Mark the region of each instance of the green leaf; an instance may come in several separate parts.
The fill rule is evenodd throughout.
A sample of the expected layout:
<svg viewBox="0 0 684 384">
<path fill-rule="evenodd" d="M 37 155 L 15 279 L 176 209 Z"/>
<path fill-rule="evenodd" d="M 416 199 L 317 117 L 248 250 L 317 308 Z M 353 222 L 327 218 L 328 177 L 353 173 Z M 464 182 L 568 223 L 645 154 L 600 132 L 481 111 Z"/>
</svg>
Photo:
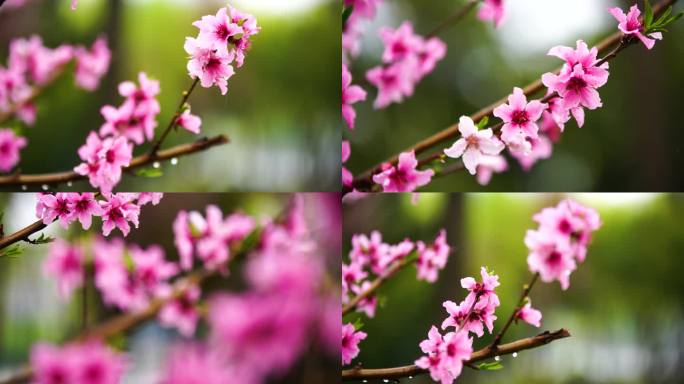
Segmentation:
<svg viewBox="0 0 684 384">
<path fill-rule="evenodd" d="M 486 128 L 489 122 L 489 118 L 488 116 L 484 116 L 477 124 L 477 126 L 478 130 Z"/>
<path fill-rule="evenodd" d="M 669 6 L 658 19 L 651 25 L 656 26 L 657 26 L 664 22 L 672 12 L 672 6 Z"/>
<path fill-rule="evenodd" d="M 351 6 L 344 8 L 342 14 L 342 26 L 344 27 L 346 25 L 347 21 L 351 15 L 353 11 L 354 6 Z"/>
<path fill-rule="evenodd" d="M 651 25 L 653 21 L 653 10 L 650 4 L 649 0 L 644 0 L 644 6 L 645 10 L 644 19 L 644 30 L 647 30 Z"/>
<path fill-rule="evenodd" d="M 494 361 L 492 362 L 482 363 L 476 366 L 480 370 L 486 370 L 490 371 L 495 370 L 499 370 L 503 368 L 502 362 L 498 361 Z"/>
<path fill-rule="evenodd" d="M 29 239 L 30 243 L 35 245 L 51 243 L 56 239 L 51 237 L 44 235 L 46 234 L 41 233 L 39 237 L 33 240 Z"/>
<path fill-rule="evenodd" d="M 354 327 L 356 331 L 358 331 L 363 328 L 364 325 L 360 317 L 358 318 L 357 318 L 353 324 Z"/>
<path fill-rule="evenodd" d="M 15 244 L 2 250 L 0 250 L 0 256 L 5 257 L 16 257 L 22 254 L 24 250 L 17 244 Z"/>
<path fill-rule="evenodd" d="M 143 177 L 154 178 L 162 176 L 163 174 L 162 170 L 158 168 L 144 168 L 136 171 L 135 174 L 136 176 Z"/>
</svg>

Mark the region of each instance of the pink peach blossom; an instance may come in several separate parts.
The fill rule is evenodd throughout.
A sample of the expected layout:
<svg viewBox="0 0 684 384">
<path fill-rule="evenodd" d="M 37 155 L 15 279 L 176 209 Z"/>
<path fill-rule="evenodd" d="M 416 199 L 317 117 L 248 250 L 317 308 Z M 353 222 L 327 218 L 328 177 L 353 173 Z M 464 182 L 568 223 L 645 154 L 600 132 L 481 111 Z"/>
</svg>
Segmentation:
<svg viewBox="0 0 684 384">
<path fill-rule="evenodd" d="M 382 186 L 384 192 L 411 192 L 420 187 L 428 184 L 435 172 L 430 169 L 422 171 L 416 169 L 418 163 L 414 151 L 401 153 L 399 156 L 398 163 L 396 166 L 389 166 L 383 171 L 373 176 L 373 181 Z"/>
<path fill-rule="evenodd" d="M 0 129 L 0 171 L 7 172 L 11 171 L 19 162 L 20 158 L 20 150 L 24 148 L 27 144 L 27 139 L 23 137 L 15 135 L 14 131 L 10 129 Z"/>
<path fill-rule="evenodd" d="M 617 7 L 609 8 L 609 12 L 614 16 L 619 23 L 618 28 L 621 32 L 628 36 L 633 36 L 639 39 L 649 50 L 652 49 L 655 44 L 655 40 L 662 40 L 662 32 L 656 32 L 646 35 L 643 34 L 644 27 L 639 19 L 641 12 L 635 3 L 629 10 L 629 11 L 626 15 L 623 10 Z"/>
<path fill-rule="evenodd" d="M 352 85 L 352 76 L 346 65 L 343 62 L 342 67 L 342 116 L 350 129 L 354 129 L 356 113 L 352 105 L 366 99 L 366 93 L 359 85 Z"/>
<path fill-rule="evenodd" d="M 540 327 L 541 325 L 542 313 L 538 310 L 531 307 L 531 303 L 529 300 L 518 312 L 515 317 L 527 323 L 536 327 Z"/>
<path fill-rule="evenodd" d="M 192 114 L 190 109 L 186 109 L 178 118 L 176 122 L 177 125 L 185 129 L 190 132 L 198 135 L 201 131 L 200 127 L 202 122 L 200 117 Z"/>
<path fill-rule="evenodd" d="M 111 59 L 111 53 L 108 47 L 106 39 L 101 37 L 94 42 L 90 50 L 83 47 L 75 47 L 74 53 L 76 64 L 75 77 L 77 85 L 84 89 L 91 91 L 97 88 L 100 82 L 101 78 L 105 75 L 108 70 Z"/>
<path fill-rule="evenodd" d="M 470 117 L 465 116 L 461 116 L 459 120 L 459 130 L 462 137 L 458 140 L 450 147 L 444 150 L 444 153 L 451 158 L 457 158 L 462 157 L 466 169 L 474 176 L 477 172 L 477 168 L 484 156 L 489 156 L 498 155 L 504 148 L 504 144 L 497 138 L 493 134 L 492 129 L 486 129 L 479 131 Z"/>
<path fill-rule="evenodd" d="M 342 325 L 342 339 L 341 343 L 342 349 L 342 365 L 347 365 L 360 353 L 359 343 L 367 337 L 367 333 L 360 331 L 356 331 L 353 325 L 349 323 Z"/>
<path fill-rule="evenodd" d="M 63 299 L 69 298 L 74 290 L 82 286 L 83 282 L 84 272 L 85 256 L 80 247 L 71 245 L 65 241 L 57 238 L 49 247 L 48 256 L 43 265 L 44 274 L 53 277 L 57 280 L 60 294 Z"/>
<path fill-rule="evenodd" d="M 487 22 L 493 22 L 496 28 L 500 27 L 503 23 L 505 19 L 505 10 L 503 4 L 504 0 L 484 0 L 482 5 L 479 10 L 477 14 L 478 19 Z"/>
<path fill-rule="evenodd" d="M 504 142 L 514 151 L 518 151 L 529 152 L 529 145 L 524 142 L 528 139 L 537 139 L 539 127 L 536 122 L 541 116 L 547 105 L 537 100 L 533 100 L 528 103 L 525 95 L 522 89 L 516 87 L 508 98 L 508 104 L 503 104 L 494 109 L 493 114 L 504 122 L 501 137 Z"/>
</svg>

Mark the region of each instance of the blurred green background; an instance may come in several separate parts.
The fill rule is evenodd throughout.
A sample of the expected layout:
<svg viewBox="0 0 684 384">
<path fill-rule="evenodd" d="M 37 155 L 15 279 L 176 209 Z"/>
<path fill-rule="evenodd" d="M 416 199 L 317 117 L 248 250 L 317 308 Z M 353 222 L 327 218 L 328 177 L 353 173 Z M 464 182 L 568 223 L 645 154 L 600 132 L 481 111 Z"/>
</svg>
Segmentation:
<svg viewBox="0 0 684 384">
<path fill-rule="evenodd" d="M 514 86 L 523 87 L 561 64 L 561 60 L 545 55 L 550 48 L 557 45 L 575 46 L 577 38 L 593 44 L 617 30 L 617 22 L 606 10 L 616 5 L 626 9 L 635 1 L 593 0 L 541 0 L 505 1 L 508 19 L 499 30 L 476 19 L 474 12 L 440 35 L 448 46 L 447 56 L 417 87 L 414 95 L 403 102 L 378 111 L 372 110 L 372 101 L 378 93 L 364 79 L 366 70 L 379 64 L 383 46 L 377 32 L 380 26 L 398 27 L 404 19 L 412 21 L 417 33 L 425 35 L 467 1 L 432 1 L 394 0 L 384 2 L 375 20 L 366 29 L 361 56 L 352 62 L 354 80 L 369 92 L 367 102 L 357 104 L 357 127 L 352 133 L 345 129 L 344 137 L 352 141 L 352 155 L 347 167 L 357 174 L 458 121 L 459 116 L 468 115 L 510 94 Z M 435 179 L 425 190 L 442 191 L 681 191 L 684 181 L 679 165 L 684 164 L 682 119 L 679 114 L 684 77 L 684 46 L 680 42 L 684 32 L 684 22 L 680 19 L 651 51 L 640 45 L 625 50 L 612 62 L 609 82 L 599 90 L 604 106 L 601 110 L 587 111 L 585 126 L 579 130 L 574 122 L 569 124 L 551 159 L 537 163 L 530 173 L 523 172 L 516 161 L 509 161 L 509 173 L 495 175 L 489 187 L 481 187 L 466 171 Z M 676 4 L 675 10 L 684 11 L 683 4 Z M 448 147 L 448 142 L 435 149 Z"/>
<path fill-rule="evenodd" d="M 571 276 L 569 290 L 562 291 L 558 282 L 536 285 L 531 294 L 532 304 L 543 312 L 542 328 L 538 329 L 521 323 L 509 329 L 505 341 L 536 335 L 541 331 L 568 328 L 573 336 L 534 350 L 522 352 L 515 358 L 508 356 L 502 357 L 503 370 L 477 372 L 466 368 L 458 382 L 491 383 L 682 383 L 684 379 L 684 283 L 681 277 L 681 256 L 684 252 L 684 194 L 575 194 L 568 196 L 598 210 L 605 224 L 596 232 L 586 260 Z M 440 228 L 447 228 L 449 244 L 456 249 L 434 285 L 415 280 L 416 268 L 408 267 L 380 289 L 383 305 L 374 319 L 363 318 L 364 330 L 370 336 L 360 344 L 362 353 L 351 364 L 362 362 L 367 369 L 411 364 L 421 353 L 417 343 L 426 338 L 431 324 L 439 326 L 447 314 L 441 305 L 444 300 L 461 301 L 465 291 L 460 286 L 460 278 L 467 276 L 479 276 L 479 266 L 487 266 L 500 275 L 501 286 L 497 288 L 502 304 L 497 310 L 496 332 L 510 314 L 524 284 L 530 277 L 526 262 L 527 250 L 523 242 L 526 230 L 537 227 L 531 216 L 544 207 L 553 205 L 569 195 L 552 194 L 450 194 L 422 193 L 416 206 L 412 205 L 410 194 L 373 196 L 344 207 L 344 255 L 349 254 L 351 234 L 380 230 L 387 242 L 396 243 L 405 238 L 431 241 Z M 475 342 L 474 348 L 485 347 L 492 337 L 487 335 Z M 430 383 L 428 376 L 401 382 Z M 353 322 L 357 314 L 351 314 L 343 320 Z"/>
<path fill-rule="evenodd" d="M 163 164 L 164 177 L 151 179 L 126 175 L 118 190 L 213 191 L 239 190 L 254 191 L 339 190 L 340 133 L 339 90 L 339 73 L 330 69 L 340 67 L 340 38 L 339 7 L 331 0 L 294 0 L 287 2 L 268 0 L 233 0 L 231 4 L 256 16 L 263 30 L 253 40 L 253 46 L 243 66 L 229 82 L 229 93 L 223 97 L 217 88 L 198 88 L 190 99 L 194 112 L 203 118 L 203 135 L 227 134 L 233 143 L 193 156 L 180 158 L 178 165 Z M 40 98 L 36 126 L 25 130 L 30 143 L 22 153 L 21 168 L 25 174 L 67 170 L 78 164 L 77 148 L 84 143 L 88 132 L 99 128 L 103 121 L 99 111 L 103 104 L 119 105 L 122 101 L 115 90 L 118 82 L 137 78 L 137 72 L 143 71 L 160 80 L 162 91 L 159 98 L 162 107 L 157 134 L 167 124 L 180 98 L 181 91 L 192 83 L 186 71 L 187 58 L 183 46 L 186 36 L 196 36 L 198 30 L 190 24 L 204 15 L 215 13 L 227 1 L 109 0 L 82 0 L 76 11 L 71 12 L 68 0 L 30 0 L 23 8 L 0 12 L 0 61 L 5 64 L 10 39 L 39 34 L 47 46 L 53 47 L 62 43 L 89 44 L 100 34 L 108 34 L 114 57 L 110 72 L 97 92 L 89 93 L 74 87 L 72 75 L 66 76 Z M 167 139 L 165 147 L 197 139 L 194 135 L 181 131 Z M 84 182 L 74 186 L 79 190 L 89 186 Z"/>
<path fill-rule="evenodd" d="M 32 246 L 22 244 L 23 253 L 16 257 L 0 257 L 0 380 L 27 361 L 31 345 L 37 342 L 63 343 L 82 331 L 82 311 L 81 290 L 76 290 L 69 302 L 59 298 L 56 279 L 44 277 L 42 266 L 48 251 L 48 245 Z M 174 193 L 165 195 L 158 206 L 144 206 L 140 215 L 140 228 L 135 229 L 124 239 L 127 244 L 137 244 L 144 248 L 156 243 L 165 250 L 167 259 L 177 260 L 171 225 L 179 210 L 196 210 L 204 214 L 206 205 L 217 204 L 226 215 L 239 210 L 258 219 L 276 216 L 283 212 L 292 195 L 259 193 L 243 194 L 184 194 Z M 182 340 L 175 331 L 160 327 L 156 321 L 147 321 L 130 330 L 126 336 L 114 341 L 124 347 L 131 363 L 123 383 L 140 384 L 158 382 L 159 371 L 164 367 L 167 351 L 171 345 Z M 324 259 L 332 281 L 339 281 L 339 259 L 341 232 L 341 210 L 338 194 L 312 193 L 304 196 L 307 224 L 317 241 L 319 255 Z M 312 343 L 306 356 L 284 378 L 273 382 L 315 384 L 338 379 L 339 357 Z M 35 221 L 34 215 L 36 195 L 32 193 L 0 194 L 0 210 L 4 215 L 2 222 L 5 233 L 9 234 Z M 213 292 L 244 291 L 243 264 L 239 262 L 232 266 L 229 278 L 213 277 L 203 284 L 203 298 L 210 297 Z M 96 218 L 90 231 L 83 231 L 77 223 L 64 230 L 56 222 L 43 231 L 50 236 L 65 239 L 76 239 L 98 235 L 102 221 Z M 119 314 L 116 310 L 102 306 L 92 287 L 88 308 L 91 326 Z M 208 329 L 205 323 L 200 321 L 197 334 L 200 339 L 206 335 Z M 120 232 L 116 230 L 106 239 L 121 238 Z"/>
</svg>

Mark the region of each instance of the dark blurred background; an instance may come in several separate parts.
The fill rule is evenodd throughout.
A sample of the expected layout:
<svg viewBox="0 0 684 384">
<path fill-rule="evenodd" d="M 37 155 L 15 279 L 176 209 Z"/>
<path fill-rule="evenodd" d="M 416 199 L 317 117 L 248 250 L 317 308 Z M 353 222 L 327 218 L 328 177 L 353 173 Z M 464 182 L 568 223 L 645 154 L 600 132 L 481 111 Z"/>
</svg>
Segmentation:
<svg viewBox="0 0 684 384">
<path fill-rule="evenodd" d="M 340 65 L 340 40 L 339 5 L 331 0 L 235 0 L 231 4 L 256 16 L 263 30 L 253 40 L 253 46 L 243 66 L 229 82 L 229 93 L 222 97 L 217 88 L 198 88 L 190 100 L 193 112 L 203 119 L 202 135 L 228 134 L 233 143 L 197 155 L 181 158 L 176 166 L 167 163 L 162 166 L 165 173 L 162 178 L 146 179 L 127 175 L 118 190 L 214 191 L 237 190 L 253 191 L 338 190 L 340 152 L 339 71 L 331 71 Z M 140 70 L 160 80 L 162 91 L 159 98 L 162 107 L 157 134 L 167 124 L 180 98 L 180 93 L 192 83 L 186 71 L 187 55 L 183 48 L 186 36 L 196 36 L 198 30 L 190 24 L 204 15 L 215 13 L 226 1 L 98 0 L 80 0 L 77 11 L 71 11 L 68 0 L 30 0 L 22 8 L 0 10 L 0 63 L 5 64 L 10 39 L 39 34 L 47 46 L 53 47 L 63 43 L 90 44 L 100 34 L 108 35 L 114 58 L 110 71 L 98 91 L 90 93 L 74 88 L 72 74 L 63 78 L 40 98 L 36 126 L 25 130 L 30 144 L 22 152 L 21 168 L 25 174 L 67 170 L 78 164 L 77 148 L 84 143 L 88 132 L 99 128 L 103 121 L 99 111 L 103 104 L 119 105 L 122 100 L 116 92 L 116 85 L 123 80 L 136 79 Z M 191 141 L 195 136 L 183 131 L 171 135 L 165 146 Z M 88 185 L 82 182 L 74 187 L 82 190 Z"/>
<path fill-rule="evenodd" d="M 476 372 L 467 368 L 457 382 L 496 383 L 682 383 L 684 379 L 684 283 L 681 277 L 681 256 L 684 252 L 684 194 L 582 194 L 568 196 L 598 210 L 605 224 L 596 232 L 586 260 L 571 276 L 569 290 L 562 291 L 558 282 L 536 285 L 531 294 L 532 304 L 543 312 L 542 328 L 538 329 L 522 323 L 511 327 L 504 342 L 535 335 L 541 331 L 568 328 L 573 336 L 534 350 L 522 352 L 516 357 L 503 356 L 503 370 Z M 421 353 L 417 343 L 426 338 L 432 324 L 439 326 L 447 314 L 441 304 L 446 300 L 461 301 L 466 291 L 460 287 L 460 278 L 467 276 L 479 276 L 479 266 L 487 266 L 499 274 L 501 285 L 497 290 L 502 304 L 497 310 L 496 333 L 510 314 L 524 284 L 530 277 L 526 262 L 527 250 L 523 242 L 526 230 L 537 227 L 531 216 L 544 207 L 554 205 L 567 196 L 559 194 L 451 194 L 422 193 L 416 206 L 411 203 L 411 195 L 377 195 L 344 207 L 344 256 L 350 251 L 352 234 L 380 230 L 386 242 L 396 243 L 408 237 L 414 240 L 432 240 L 440 228 L 447 228 L 449 244 L 456 249 L 434 285 L 416 280 L 416 268 L 408 267 L 380 289 L 382 306 L 374 319 L 363 318 L 364 330 L 369 336 L 360 345 L 362 353 L 351 364 L 362 362 L 364 367 L 377 368 L 411 364 Z M 492 341 L 487 334 L 473 346 L 480 349 Z M 401 382 L 430 383 L 429 377 L 423 376 Z M 352 313 L 343 320 L 353 322 L 357 315 Z"/>
<path fill-rule="evenodd" d="M 82 329 L 82 307 L 80 290 L 74 292 L 71 300 L 65 301 L 58 296 L 56 279 L 44 277 L 42 266 L 48 252 L 48 245 L 24 246 L 24 252 L 19 257 L 0 257 L 0 379 L 27 361 L 31 345 L 37 342 L 62 343 L 80 333 Z M 206 205 L 217 204 L 226 215 L 235 211 L 241 211 L 258 219 L 280 215 L 287 205 L 292 195 L 259 193 L 245 194 L 165 194 L 159 205 L 143 207 L 140 217 L 140 228 L 134 230 L 124 239 L 127 244 L 138 244 L 144 248 L 157 243 L 165 249 L 167 259 L 177 259 L 173 240 L 172 223 L 179 210 L 196 210 L 204 214 Z M 123 383 L 142 384 L 158 382 L 159 373 L 166 364 L 166 355 L 172 344 L 183 341 L 175 331 L 163 328 L 155 321 L 147 321 L 130 330 L 125 337 L 113 338 L 114 343 L 124 348 L 131 362 Z M 339 281 L 341 229 L 341 210 L 338 194 L 321 194 L 305 194 L 304 198 L 307 223 L 318 244 L 318 253 L 325 261 L 331 281 Z M 285 378 L 272 382 L 299 384 L 314 384 L 338 380 L 339 357 L 313 343 L 307 353 Z M 5 233 L 11 233 L 35 221 L 34 210 L 37 195 L 31 193 L 0 194 L 0 211 L 4 213 L 3 223 Z M 245 290 L 242 269 L 243 263 L 237 262 L 231 269 L 230 278 L 214 277 L 203 284 L 203 298 L 210 297 L 212 293 L 229 291 L 238 292 Z M 65 231 L 56 223 L 42 231 L 51 236 L 66 239 L 76 239 L 99 234 L 102 221 L 96 218 L 87 234 L 76 224 Z M 103 307 L 91 287 L 88 310 L 91 326 L 121 313 L 110 308 Z M 206 323 L 200 320 L 196 334 L 201 340 L 208 331 Z M 108 239 L 122 237 L 116 229 Z"/>
<path fill-rule="evenodd" d="M 379 64 L 383 46 L 376 30 L 381 26 L 398 27 L 405 19 L 413 22 L 417 33 L 425 35 L 463 5 L 465 1 L 431 1 L 396 0 L 385 2 L 375 20 L 366 31 L 362 46 L 362 55 L 352 63 L 354 80 L 369 91 L 367 102 L 356 105 L 358 114 L 356 131 L 343 133 L 352 143 L 352 153 L 348 168 L 357 174 L 456 122 L 461 115 L 468 115 L 510 94 L 514 86 L 523 87 L 561 64 L 561 60 L 545 55 L 550 48 L 557 45 L 574 46 L 579 38 L 593 45 L 617 29 L 617 21 L 606 11 L 609 6 L 619 6 L 626 10 L 635 1 L 591 0 L 543 0 L 505 1 L 508 19 L 500 29 L 476 20 L 474 12 L 440 35 L 448 46 L 447 56 L 417 87 L 414 95 L 403 103 L 378 111 L 371 109 L 377 91 L 363 81 L 366 70 Z M 684 186 L 680 165 L 684 164 L 682 120 L 679 111 L 684 80 L 684 46 L 680 42 L 684 32 L 684 21 L 678 20 L 650 52 L 642 45 L 630 47 L 612 61 L 609 82 L 599 90 L 604 106 L 601 110 L 587 111 L 585 126 L 579 130 L 574 122 L 566 125 L 566 130 L 551 159 L 538 162 L 529 174 L 522 171 L 516 161 L 509 161 L 510 172 L 495 175 L 489 187 L 481 187 L 466 171 L 435 179 L 425 190 L 439 191 L 680 191 Z M 676 4 L 675 11 L 683 11 L 684 4 Z M 435 149 L 448 147 L 449 143 Z"/>
</svg>

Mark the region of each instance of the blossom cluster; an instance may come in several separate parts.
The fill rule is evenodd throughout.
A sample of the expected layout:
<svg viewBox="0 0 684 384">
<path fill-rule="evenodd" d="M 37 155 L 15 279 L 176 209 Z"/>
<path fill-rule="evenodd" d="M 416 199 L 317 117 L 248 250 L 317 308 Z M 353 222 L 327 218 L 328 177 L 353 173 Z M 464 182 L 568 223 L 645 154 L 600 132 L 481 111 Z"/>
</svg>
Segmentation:
<svg viewBox="0 0 684 384">
<path fill-rule="evenodd" d="M 543 282 L 559 281 L 563 290 L 569 287 L 569 278 L 572 272 L 577 268 L 577 264 L 585 260 L 588 246 L 591 241 L 593 232 L 601 228 L 601 220 L 599 215 L 595 210 L 568 199 L 560 202 L 557 206 L 545 208 L 532 217 L 540 226 L 535 230 L 528 230 L 525 239 L 525 243 L 529 250 L 527 262 L 530 270 L 538 274 Z"/>
<path fill-rule="evenodd" d="M 124 99 L 123 103 L 118 107 L 106 105 L 101 108 L 101 113 L 105 121 L 100 128 L 99 132 L 91 131 L 87 138 L 86 143 L 79 148 L 78 155 L 83 162 L 74 168 L 75 172 L 88 178 L 91 185 L 105 193 L 109 193 L 121 180 L 123 169 L 129 166 L 133 157 L 134 146 L 154 139 L 157 122 L 157 117 L 160 112 L 160 105 L 157 99 L 160 89 L 159 81 L 148 78 L 147 73 L 141 72 L 137 75 L 139 84 L 126 80 L 118 85 L 118 92 Z M 174 123 L 197 135 L 200 131 L 201 119 L 191 114 L 188 107 L 178 118 Z"/>
<path fill-rule="evenodd" d="M 451 247 L 446 243 L 446 230 L 441 230 L 431 244 L 427 244 L 422 241 L 413 242 L 408 238 L 397 244 L 391 244 L 383 242 L 381 233 L 375 230 L 368 236 L 364 234 L 357 234 L 352 237 L 352 248 L 349 254 L 349 264 L 342 264 L 342 304 L 350 302 L 350 295 L 358 295 L 368 290 L 372 284 L 369 279 L 371 275 L 380 276 L 385 276 L 391 268 L 400 262 L 414 262 L 417 268 L 417 279 L 432 283 L 436 281 L 439 273 L 446 265 Z M 344 324 L 343 328 L 342 343 L 342 364 L 349 364 L 358 353 L 358 341 L 365 339 L 364 332 L 357 332 L 352 324 Z M 355 310 L 363 313 L 370 318 L 374 318 L 378 299 L 373 295 L 368 295 L 355 305 Z"/>
<path fill-rule="evenodd" d="M 123 355 L 109 348 L 100 341 L 92 340 L 79 344 L 71 344 L 60 348 L 47 344 L 37 344 L 32 349 L 30 359 L 35 372 L 33 382 L 38 384 L 73 383 L 114 384 L 121 382 L 125 368 L 128 363 Z"/>
<path fill-rule="evenodd" d="M 199 79 L 201 86 L 207 88 L 217 85 L 224 96 L 227 92 L 227 80 L 234 75 L 235 71 L 232 64 L 235 63 L 238 68 L 242 66 L 248 49 L 251 45 L 251 37 L 259 33 L 260 29 L 254 16 L 240 11 L 232 7 L 220 8 L 216 15 L 207 15 L 192 24 L 200 30 L 197 38 L 187 37 L 184 48 L 190 57 L 187 67 L 190 77 Z"/>
<path fill-rule="evenodd" d="M 35 35 L 28 38 L 16 38 L 10 43 L 9 56 L 6 67 L 0 66 L 0 114 L 6 118 L 14 118 L 31 127 L 35 122 L 37 111 L 34 100 L 38 92 L 56 79 L 70 61 L 75 61 L 75 84 L 84 90 L 93 91 L 99 84 L 100 80 L 108 70 L 111 54 L 105 38 L 98 38 L 90 48 L 65 44 L 54 48 L 44 46 L 41 38 Z M 20 151 L 27 143 L 26 139 L 20 135 L 20 131 L 15 132 L 8 128 L 0 128 L 0 171 L 9 172 L 19 163 Z"/>
<path fill-rule="evenodd" d="M 589 47 L 583 40 L 578 40 L 575 47 L 557 46 L 550 49 L 548 54 L 564 60 L 560 72 L 543 74 L 541 80 L 546 89 L 546 96 L 541 100 L 528 100 L 522 89 L 515 87 L 505 103 L 498 106 L 493 110 L 493 115 L 500 120 L 499 124 L 486 128 L 487 121 L 482 121 L 478 125 L 469 117 L 461 116 L 458 127 L 461 137 L 442 152 L 448 158 L 461 158 L 466 169 L 483 185 L 488 184 L 493 174 L 508 170 L 508 163 L 502 152 L 506 149 L 518 161 L 524 170 L 529 171 L 537 161 L 551 157 L 554 143 L 558 141 L 572 117 L 580 128 L 584 125 L 585 109 L 592 110 L 600 108 L 602 104 L 598 89 L 607 83 L 609 75 L 607 62 L 598 58 L 598 47 Z M 399 165 L 385 164 L 371 179 L 385 192 L 408 192 L 429 183 L 434 173 L 426 173 L 432 169 L 418 170 L 419 164 L 415 159 L 414 152 L 405 152 L 399 155 Z M 619 22 L 619 28 L 624 36 L 623 40 L 640 39 L 648 49 L 652 48 L 656 40 L 663 38 L 660 32 L 651 32 L 654 27 L 650 27 L 639 19 L 640 11 L 635 4 L 626 15 L 620 8 L 611 8 L 610 12 Z M 385 31 L 386 39 L 385 59 L 393 57 L 391 47 L 396 43 L 400 36 L 404 36 L 404 41 L 410 40 L 411 30 L 404 25 L 396 31 Z M 497 14 L 503 10 L 501 1 L 485 1 L 479 13 Z M 404 76 L 397 84 L 410 81 L 410 76 Z M 397 50 L 401 53 L 407 44 L 405 43 Z M 420 182 L 404 182 L 419 178 Z M 344 186 L 350 187 L 352 183 L 348 182 Z"/>
<path fill-rule="evenodd" d="M 93 216 L 101 217 L 103 223 L 102 230 L 104 236 L 108 236 L 117 227 L 125 237 L 130 231 L 130 223 L 138 227 L 141 207 L 150 203 L 156 206 L 164 195 L 160 193 L 129 193 L 103 194 L 101 200 L 93 193 L 44 193 L 38 194 L 36 209 L 36 216 L 47 225 L 58 219 L 61 226 L 66 229 L 70 224 L 78 220 L 86 231 L 90 228 Z"/>
<path fill-rule="evenodd" d="M 105 305 L 130 313 L 146 310 L 155 299 L 163 301 L 158 314 L 158 321 L 162 326 L 175 328 L 184 338 L 192 337 L 200 320 L 205 317 L 209 330 L 205 341 L 183 341 L 171 348 L 166 367 L 157 382 L 168 384 L 184 384 L 201 370 L 203 383 L 212 384 L 224 383 L 227 375 L 239 375 L 241 383 L 259 384 L 287 372 L 308 349 L 313 341 L 319 342 L 333 354 L 339 354 L 339 293 L 324 291 L 321 283 L 326 272 L 320 244 L 309 228 L 309 220 L 305 216 L 305 199 L 296 195 L 287 212 L 278 218 L 264 218 L 257 224 L 256 219 L 237 213 L 225 216 L 217 206 L 208 206 L 206 218 L 197 212 L 180 212 L 173 225 L 176 248 L 180 256 L 178 261 L 169 260 L 161 246 L 152 244 L 145 248 L 116 239 L 109 241 L 99 238 L 68 243 L 62 240 L 53 241 L 44 268 L 46 273 L 57 278 L 61 294 L 66 297 L 83 284 L 84 268 L 91 268 L 94 273 L 94 283 Z M 217 258 L 220 246 L 228 252 L 244 253 L 243 277 L 245 290 L 228 293 L 216 293 L 208 297 L 206 316 L 200 316 L 202 292 L 196 281 L 182 278 L 184 269 L 202 269 L 209 272 L 226 270 L 231 258 Z M 71 360 L 67 352 L 61 357 L 54 352 L 49 360 L 33 360 L 37 373 L 71 369 Z M 55 351 L 69 352 L 74 346 L 68 345 Z M 193 262 L 194 251 L 202 262 L 196 266 Z M 205 250 L 212 250 L 212 257 L 205 258 Z M 35 346 L 33 353 L 37 355 L 42 347 Z M 106 384 L 111 382 L 94 380 L 90 382 Z M 39 379 L 37 383 L 53 383 Z M 86 350 L 88 344 L 77 347 Z"/>
<path fill-rule="evenodd" d="M 413 94 L 416 84 L 425 76 L 433 71 L 437 63 L 446 56 L 446 45 L 440 38 L 432 37 L 427 39 L 415 34 L 411 22 L 405 21 L 401 26 L 395 29 L 385 27 L 380 30 L 380 35 L 385 47 L 382 57 L 383 65 L 372 68 L 366 73 L 367 80 L 378 88 L 378 94 L 373 106 L 377 109 L 385 108 L 392 103 L 401 103 L 405 97 L 409 97 Z"/>
<path fill-rule="evenodd" d="M 486 267 L 481 267 L 481 281 L 477 282 L 474 278 L 468 277 L 461 279 L 461 286 L 468 290 L 468 295 L 459 305 L 452 301 L 445 301 L 443 305 L 449 315 L 443 322 L 441 326 L 442 330 L 452 327 L 454 330 L 442 335 L 436 326 L 432 326 L 428 334 L 428 338 L 420 343 L 420 348 L 426 355 L 416 360 L 415 364 L 419 367 L 429 370 L 432 379 L 444 383 L 450 383 L 460 375 L 464 361 L 468 360 L 473 351 L 472 344 L 474 339 L 469 335 L 472 333 L 481 338 L 484 333 L 484 326 L 491 334 L 493 327 L 493 321 L 496 320 L 495 309 L 501 304 L 494 289 L 500 285 L 498 275 L 490 274 Z"/>
</svg>

